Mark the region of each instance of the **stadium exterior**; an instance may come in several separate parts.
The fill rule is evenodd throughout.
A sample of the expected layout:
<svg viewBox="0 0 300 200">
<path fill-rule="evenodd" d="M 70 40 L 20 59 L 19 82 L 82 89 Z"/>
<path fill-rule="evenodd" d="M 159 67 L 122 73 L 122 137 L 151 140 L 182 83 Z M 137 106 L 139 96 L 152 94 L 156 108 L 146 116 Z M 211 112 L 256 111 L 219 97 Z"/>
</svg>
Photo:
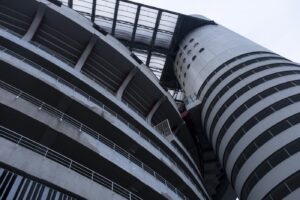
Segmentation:
<svg viewBox="0 0 300 200">
<path fill-rule="evenodd" d="M 0 118 L 0 199 L 152 199 L 219 199 L 228 200 L 237 198 L 253 200 L 262 199 L 297 199 L 300 192 L 299 159 L 300 85 L 300 74 L 299 65 L 284 58 L 201 16 L 188 16 L 124 0 L 71 0 L 62 2 L 54 0 L 0 0 Z M 184 94 L 185 99 L 180 99 L 180 94 Z"/>
</svg>

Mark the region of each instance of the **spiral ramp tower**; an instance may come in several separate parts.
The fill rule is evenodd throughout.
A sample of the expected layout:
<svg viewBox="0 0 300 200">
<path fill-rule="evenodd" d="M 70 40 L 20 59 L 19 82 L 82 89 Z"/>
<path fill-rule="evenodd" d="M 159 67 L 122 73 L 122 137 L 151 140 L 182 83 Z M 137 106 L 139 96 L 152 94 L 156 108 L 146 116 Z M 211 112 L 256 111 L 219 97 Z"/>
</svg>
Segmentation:
<svg viewBox="0 0 300 200">
<path fill-rule="evenodd" d="M 185 104 L 194 124 L 204 132 L 220 162 L 230 182 L 240 199 L 245 200 L 252 200 L 299 199 L 300 189 L 300 164 L 299 160 L 300 152 L 300 129 L 299 125 L 300 119 L 300 90 L 299 86 L 300 70 L 299 65 L 219 25 L 209 25 L 197 29 L 188 34 L 181 43 L 177 56 L 174 70 L 178 80 L 184 90 L 187 97 Z"/>
<path fill-rule="evenodd" d="M 0 63 L 0 118 L 0 199 L 128 199 L 132 200 L 143 199 L 210 199 L 203 182 L 197 161 L 187 148 L 186 141 L 182 141 L 174 134 L 188 135 L 188 131 L 173 99 L 167 91 L 160 85 L 158 80 L 146 66 L 120 42 L 83 16 L 57 1 L 31 0 L 0 0 Z M 169 133 L 165 134 L 154 126 L 168 119 Z"/>
</svg>

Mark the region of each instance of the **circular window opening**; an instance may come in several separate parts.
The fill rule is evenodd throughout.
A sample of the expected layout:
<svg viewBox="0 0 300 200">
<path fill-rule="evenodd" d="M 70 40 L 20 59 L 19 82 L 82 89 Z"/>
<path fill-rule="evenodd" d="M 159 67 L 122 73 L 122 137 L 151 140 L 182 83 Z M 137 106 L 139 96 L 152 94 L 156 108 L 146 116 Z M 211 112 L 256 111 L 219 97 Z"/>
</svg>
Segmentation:
<svg viewBox="0 0 300 200">
<path fill-rule="evenodd" d="M 183 56 L 182 55 L 182 52 L 180 52 L 179 57 Z"/>
<path fill-rule="evenodd" d="M 200 44 L 198 42 L 194 44 L 194 48 L 198 46 Z"/>
<path fill-rule="evenodd" d="M 176 63 L 178 66 L 179 62 L 178 59 Z"/>
<path fill-rule="evenodd" d="M 183 61 L 184 64 L 186 62 L 186 58 L 184 58 Z"/>
<path fill-rule="evenodd" d="M 185 45 L 183 49 L 185 50 L 187 47 L 187 45 Z"/>
<path fill-rule="evenodd" d="M 204 50 L 204 48 L 201 48 L 199 51 L 199 53 L 203 52 Z"/>
<path fill-rule="evenodd" d="M 187 67 L 188 70 L 190 68 L 190 64 L 188 64 Z"/>
<path fill-rule="evenodd" d="M 184 74 L 184 79 L 186 76 L 186 71 Z"/>
<path fill-rule="evenodd" d="M 193 37 L 192 39 L 190 39 L 189 43 L 190 41 L 190 43 L 194 41 Z"/>
<path fill-rule="evenodd" d="M 183 86 L 185 86 L 185 82 L 183 82 Z"/>
<path fill-rule="evenodd" d="M 192 58 L 193 62 L 196 58 L 196 56 L 193 56 Z"/>
<path fill-rule="evenodd" d="M 187 54 L 190 55 L 192 51 L 193 50 L 188 50 Z"/>
<path fill-rule="evenodd" d="M 180 71 L 182 71 L 182 66 L 180 66 Z"/>
</svg>

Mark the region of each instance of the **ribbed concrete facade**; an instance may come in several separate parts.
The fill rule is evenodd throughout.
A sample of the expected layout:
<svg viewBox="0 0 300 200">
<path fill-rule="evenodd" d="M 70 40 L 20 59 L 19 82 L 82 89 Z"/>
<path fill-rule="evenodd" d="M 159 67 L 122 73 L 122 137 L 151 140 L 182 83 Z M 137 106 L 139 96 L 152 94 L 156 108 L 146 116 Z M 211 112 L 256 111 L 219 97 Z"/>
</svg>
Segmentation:
<svg viewBox="0 0 300 200">
<path fill-rule="evenodd" d="M 175 72 L 179 82 L 186 93 L 187 99 L 187 107 L 198 101 L 201 118 L 197 120 L 202 126 L 218 157 L 225 170 L 228 177 L 240 199 L 244 200 L 273 199 L 293 198 L 299 192 L 300 180 L 299 172 L 300 166 L 299 158 L 300 144 L 300 66 L 266 49 L 219 25 L 209 25 L 192 31 L 182 42 L 175 63 Z"/>
<path fill-rule="evenodd" d="M 164 199 L 210 199 L 204 186 L 198 165 L 190 154 L 185 144 L 176 137 L 175 131 L 180 134 L 188 134 L 174 100 L 159 84 L 158 80 L 147 67 L 142 64 L 128 49 L 117 40 L 109 35 L 95 29 L 93 23 L 75 11 L 57 2 L 29 0 L 1 0 L 0 5 L 0 117 L 0 198 L 10 197 L 28 199 L 36 197 L 78 199 L 128 199 L 132 200 L 145 199 L 153 200 Z M 164 121 L 168 123 L 168 135 L 154 127 Z M 47 192 L 40 188 L 46 188 Z"/>
</svg>

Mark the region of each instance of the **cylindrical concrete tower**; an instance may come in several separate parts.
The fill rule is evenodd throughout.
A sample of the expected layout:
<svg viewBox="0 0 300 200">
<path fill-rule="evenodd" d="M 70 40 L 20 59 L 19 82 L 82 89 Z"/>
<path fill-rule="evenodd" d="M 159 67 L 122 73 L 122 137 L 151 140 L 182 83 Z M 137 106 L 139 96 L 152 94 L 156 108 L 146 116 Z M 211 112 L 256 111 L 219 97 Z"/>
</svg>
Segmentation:
<svg viewBox="0 0 300 200">
<path fill-rule="evenodd" d="M 195 30 L 185 37 L 180 46 L 176 59 L 174 69 L 178 80 L 188 97 L 192 96 L 200 102 L 201 120 L 198 119 L 206 133 L 207 137 L 210 141 L 234 188 L 240 198 L 252 200 L 265 199 L 292 199 L 299 194 L 300 178 L 300 152 L 300 69 L 299 65 L 288 60 L 225 28 L 219 25 L 209 25 Z"/>
</svg>

